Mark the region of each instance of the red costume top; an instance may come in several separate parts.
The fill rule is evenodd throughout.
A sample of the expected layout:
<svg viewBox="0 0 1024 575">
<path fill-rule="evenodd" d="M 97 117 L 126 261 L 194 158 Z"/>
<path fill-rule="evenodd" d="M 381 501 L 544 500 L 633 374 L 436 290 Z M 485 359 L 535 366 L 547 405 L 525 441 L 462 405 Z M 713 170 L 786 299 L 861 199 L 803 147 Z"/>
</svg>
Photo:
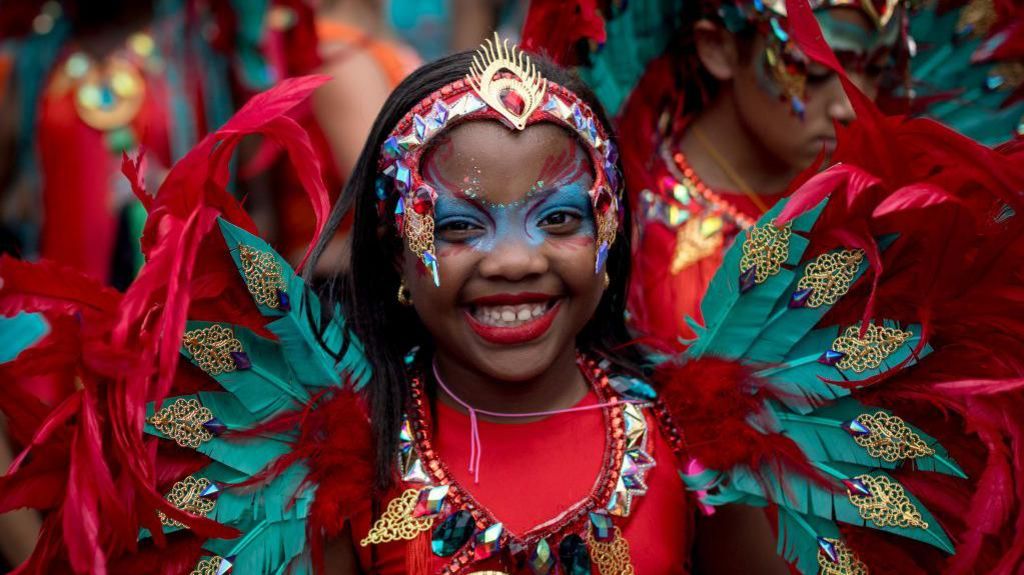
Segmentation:
<svg viewBox="0 0 1024 575">
<path fill-rule="evenodd" d="M 629 302 L 630 322 L 640 336 L 671 345 L 696 336 L 686 318 L 702 323 L 700 305 L 708 286 L 737 234 L 749 227 L 785 194 L 758 196 L 756 200 L 741 192 L 708 188 L 688 164 L 684 155 L 676 150 L 676 140 L 655 130 L 654 111 L 630 102 L 622 119 L 623 161 L 626 166 L 626 186 L 631 199 L 638 232 L 638 241 L 635 245 Z"/>
<path fill-rule="evenodd" d="M 519 536 L 545 528 L 556 533 L 568 522 L 557 518 L 577 503 L 593 496 L 600 483 L 606 447 L 610 440 L 606 419 L 600 411 L 565 413 L 526 423 L 508 423 L 478 422 L 483 452 L 479 484 L 468 470 L 470 449 L 470 420 L 468 415 L 442 401 L 434 401 L 434 448 L 457 483 L 504 525 L 506 530 Z M 625 539 L 634 543 L 630 549 L 631 562 L 636 574 L 679 575 L 689 572 L 689 560 L 693 534 L 693 504 L 671 462 L 672 450 L 658 431 L 656 419 L 648 413 L 647 424 L 650 433 L 646 452 L 659 462 L 645 474 L 646 494 L 634 498 L 631 513 L 621 532 Z M 352 535 L 363 571 L 386 575 L 407 573 L 408 541 L 396 541 L 361 547 L 360 542 L 370 531 L 373 519 L 368 505 L 352 519 Z M 399 496 L 410 485 L 402 483 L 381 499 L 385 503 Z M 432 557 L 429 573 L 437 572 L 450 561 L 446 558 Z M 591 391 L 577 406 L 593 405 L 599 401 Z M 494 561 L 493 568 L 506 571 L 510 568 Z M 549 536 L 553 548 L 558 540 Z M 514 573 L 532 573 L 528 568 Z"/>
</svg>

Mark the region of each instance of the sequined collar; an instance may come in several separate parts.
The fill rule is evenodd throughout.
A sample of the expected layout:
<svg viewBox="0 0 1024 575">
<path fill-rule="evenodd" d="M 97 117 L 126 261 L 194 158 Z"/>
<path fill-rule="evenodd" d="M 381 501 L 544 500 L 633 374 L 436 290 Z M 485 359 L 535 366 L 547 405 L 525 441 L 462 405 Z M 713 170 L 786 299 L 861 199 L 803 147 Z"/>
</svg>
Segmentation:
<svg viewBox="0 0 1024 575">
<path fill-rule="evenodd" d="M 542 573 L 554 566 L 555 560 L 573 560 L 561 555 L 577 553 L 592 555 L 595 548 L 621 537 L 618 524 L 629 516 L 635 498 L 647 493 L 646 474 L 656 463 L 647 451 L 649 430 L 644 410 L 647 404 L 623 401 L 622 392 L 633 391 L 633 397 L 653 399 L 653 392 L 642 382 L 628 378 L 611 378 L 597 362 L 580 358 L 580 368 L 591 384 L 600 401 L 613 404 L 604 411 L 607 433 L 601 473 L 594 487 L 586 497 L 557 516 L 519 535 L 508 532 L 499 520 L 456 480 L 433 449 L 427 401 L 422 378 L 412 377 L 411 404 L 400 434 L 399 469 L 403 481 L 409 488 L 392 502 L 361 543 L 365 545 L 400 539 L 413 539 L 421 532 L 432 529 L 431 545 L 434 556 L 451 557 L 444 573 L 459 573 L 473 564 L 499 555 L 511 561 L 514 556 L 529 562 Z"/>
</svg>

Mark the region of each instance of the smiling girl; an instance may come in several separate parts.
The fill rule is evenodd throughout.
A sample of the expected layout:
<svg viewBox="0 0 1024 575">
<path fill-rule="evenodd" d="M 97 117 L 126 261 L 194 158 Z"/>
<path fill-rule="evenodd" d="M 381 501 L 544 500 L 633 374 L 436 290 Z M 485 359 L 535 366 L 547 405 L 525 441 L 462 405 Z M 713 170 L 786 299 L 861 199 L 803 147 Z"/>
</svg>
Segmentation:
<svg viewBox="0 0 1024 575">
<path fill-rule="evenodd" d="M 607 371 L 638 375 L 639 358 L 630 351 L 623 318 L 629 247 L 628 213 L 619 200 L 617 155 L 604 117 L 591 95 L 568 75 L 540 60 L 527 65 L 539 74 L 508 92 L 466 82 L 470 55 L 457 55 L 423 68 L 398 90 L 380 117 L 348 193 L 356 213 L 352 268 L 344 308 L 359 330 L 377 378 L 368 391 L 377 440 L 377 479 L 385 506 L 424 479 L 453 503 L 445 534 L 434 533 L 428 573 L 473 562 L 473 571 L 490 567 L 504 571 L 530 559 L 545 574 L 559 562 L 570 572 L 589 572 L 591 561 L 584 538 L 594 521 L 609 530 L 612 516 L 621 517 L 619 538 L 646 542 L 633 559 L 634 567 L 649 574 L 683 572 L 692 522 L 684 491 L 670 465 L 656 466 L 653 454 L 672 457 L 645 402 L 624 404 Z M 389 537 L 384 523 L 367 509 L 351 523 L 359 565 L 372 572 L 408 573 L 425 546 Z M 395 453 L 411 448 L 400 441 L 403 425 L 413 433 L 414 453 L 395 466 Z M 625 466 L 635 484 L 617 486 Z M 418 347 L 407 365 L 401 358 Z M 407 151 L 400 142 L 416 141 Z"/>
<path fill-rule="evenodd" d="M 1000 257 L 1024 258 L 1023 229 L 1005 208 L 1024 209 L 1016 193 L 1024 184 L 1018 161 L 918 125 L 871 125 L 915 152 L 944 137 L 956 160 L 903 175 L 897 190 L 876 159 L 898 152 L 872 149 L 810 180 L 788 203 L 770 212 L 731 248 L 702 308 L 707 323 L 684 357 L 667 358 L 653 371 L 631 348 L 623 323 L 631 237 L 614 139 L 593 96 L 562 71 L 499 42 L 427 65 L 401 84 L 385 105 L 310 262 L 321 256 L 337 223 L 353 213 L 351 274 L 336 282 L 339 305 L 326 305 L 264 240 L 225 189 L 229 155 L 243 135 L 262 131 L 284 144 L 322 219 L 326 202 L 309 140 L 285 115 L 324 79 L 292 79 L 256 98 L 176 166 L 149 207 L 145 269 L 126 294 L 111 292 L 57 267 L 0 260 L 0 309 L 51 312 L 52 334 L 3 369 L 1 403 L 16 439 L 28 446 L 0 482 L 0 510 L 30 505 L 47 511 L 40 543 L 23 570 L 34 573 L 309 573 L 601 575 L 752 572 L 865 573 L 870 565 L 897 572 L 1014 572 L 1024 553 L 1008 525 L 1022 516 L 1014 487 L 1024 429 L 1009 414 L 1020 405 L 1020 365 L 991 359 L 1024 355 L 1017 275 L 1004 275 Z M 42 373 L 57 378 L 65 395 L 53 407 L 28 391 Z M 141 193 L 137 158 L 124 169 Z M 776 521 L 777 549 L 765 517 Z"/>
</svg>

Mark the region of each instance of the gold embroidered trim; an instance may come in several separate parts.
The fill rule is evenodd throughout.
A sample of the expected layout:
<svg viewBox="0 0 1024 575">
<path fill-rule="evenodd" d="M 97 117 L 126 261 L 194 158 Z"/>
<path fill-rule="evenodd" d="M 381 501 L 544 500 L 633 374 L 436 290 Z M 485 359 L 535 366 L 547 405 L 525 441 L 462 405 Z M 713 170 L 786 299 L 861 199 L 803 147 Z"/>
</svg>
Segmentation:
<svg viewBox="0 0 1024 575">
<path fill-rule="evenodd" d="M 196 567 L 189 575 L 218 575 L 222 561 L 221 556 L 216 556 L 203 560 L 198 563 Z"/>
<path fill-rule="evenodd" d="M 189 476 L 175 484 L 165 498 L 173 505 L 182 510 L 205 518 L 215 505 L 215 500 L 202 497 L 201 492 L 211 485 L 207 478 L 197 478 L 193 476 Z M 163 512 L 157 512 L 161 522 L 164 526 L 179 527 L 186 527 L 182 523 L 166 516 Z"/>
<path fill-rule="evenodd" d="M 434 520 L 433 516 L 421 517 L 414 517 L 412 513 L 417 501 L 419 490 L 409 489 L 389 502 L 384 513 L 375 522 L 366 537 L 360 541 L 360 545 L 365 547 L 371 544 L 379 544 L 399 540 L 412 540 L 420 533 L 431 528 Z"/>
<path fill-rule="evenodd" d="M 540 75 L 531 59 L 516 46 L 509 43 L 507 39 L 502 41 L 495 32 L 493 40 L 489 39 L 478 49 L 466 79 L 485 103 L 504 117 L 518 130 L 524 130 L 528 119 L 541 103 L 546 92 L 547 80 Z M 522 109 L 518 111 L 510 109 L 503 98 L 510 93 L 517 95 L 522 101 Z M 494 78 L 503 71 L 509 71 L 514 77 Z"/>
<path fill-rule="evenodd" d="M 282 267 L 273 254 L 255 249 L 246 245 L 239 245 L 239 253 L 244 278 L 247 288 L 253 296 L 256 303 L 274 309 L 278 309 L 280 305 L 279 299 L 277 294 L 278 290 L 285 291 L 286 285 L 282 273 Z"/>
<path fill-rule="evenodd" d="M 613 540 L 606 542 L 598 541 L 593 536 L 591 531 L 587 531 L 584 537 L 592 560 L 596 566 L 600 575 L 634 575 L 635 571 L 631 563 L 629 542 L 623 537 L 619 527 L 615 525 Z"/>
<path fill-rule="evenodd" d="M 848 490 L 848 497 L 852 504 L 856 506 L 861 517 L 880 527 L 890 526 L 903 528 L 916 527 L 928 530 L 928 523 L 924 521 L 920 512 L 909 498 L 901 485 L 885 476 L 874 476 L 865 474 L 855 477 L 867 487 L 870 492 L 870 496 L 862 496 Z"/>
<path fill-rule="evenodd" d="M 723 221 L 719 216 L 710 216 L 705 218 L 692 217 L 678 227 L 676 235 L 676 242 L 672 261 L 670 265 L 670 273 L 676 275 L 694 263 L 703 259 L 714 253 L 723 245 L 724 237 L 721 232 Z"/>
<path fill-rule="evenodd" d="M 804 275 L 797 284 L 797 289 L 812 289 L 806 305 L 811 308 L 834 304 L 848 292 L 864 255 L 863 250 L 857 249 L 826 253 L 821 255 L 813 262 L 807 265 Z"/>
<path fill-rule="evenodd" d="M 231 352 L 244 352 L 241 342 L 236 338 L 231 330 L 219 324 L 215 324 L 209 327 L 187 331 L 184 335 L 183 343 L 197 365 L 206 373 L 213 376 L 235 371 L 237 367 L 231 356 Z"/>
<path fill-rule="evenodd" d="M 203 424 L 214 418 L 212 411 L 201 405 L 198 400 L 179 398 L 170 405 L 159 410 L 146 420 L 159 431 L 176 442 L 179 446 L 194 449 L 213 438 L 212 434 Z"/>
<path fill-rule="evenodd" d="M 869 324 L 863 338 L 860 337 L 860 326 L 851 326 L 846 329 L 843 335 L 837 338 L 832 345 L 833 350 L 843 353 L 844 357 L 836 364 L 839 369 L 850 370 L 859 373 L 879 367 L 883 361 L 894 353 L 914 335 L 910 332 L 894 328 Z"/>
<path fill-rule="evenodd" d="M 861 414 L 855 419 L 871 432 L 866 435 L 855 435 L 854 439 L 859 446 L 864 447 L 870 456 L 892 462 L 934 455 L 936 451 L 927 445 L 923 439 L 908 426 L 900 417 L 883 412 Z"/>
<path fill-rule="evenodd" d="M 751 267 L 755 267 L 755 284 L 761 284 L 771 276 L 779 273 L 781 266 L 789 257 L 789 244 L 793 225 L 789 223 L 779 228 L 771 221 L 760 225 L 752 227 L 747 230 L 747 238 L 742 247 L 743 254 L 740 263 L 740 273 L 747 272 Z"/>
<path fill-rule="evenodd" d="M 867 567 L 841 540 L 826 538 L 835 548 L 838 558 L 837 562 L 833 562 L 829 556 L 823 550 L 819 548 L 817 559 L 820 569 L 819 575 L 868 575 L 869 572 Z"/>
</svg>

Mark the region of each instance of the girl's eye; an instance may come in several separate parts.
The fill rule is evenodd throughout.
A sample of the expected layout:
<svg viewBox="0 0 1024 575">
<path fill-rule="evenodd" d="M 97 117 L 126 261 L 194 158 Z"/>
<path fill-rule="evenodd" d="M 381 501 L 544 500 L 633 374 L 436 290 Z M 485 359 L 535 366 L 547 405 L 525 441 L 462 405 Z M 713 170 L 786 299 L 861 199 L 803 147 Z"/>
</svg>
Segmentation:
<svg viewBox="0 0 1024 575">
<path fill-rule="evenodd" d="M 451 242 L 464 241 L 478 236 L 483 233 L 483 228 L 474 222 L 467 220 L 452 220 L 440 223 L 437 228 L 437 234 L 440 239 Z"/>
<path fill-rule="evenodd" d="M 567 234 L 574 233 L 580 226 L 582 219 L 580 215 L 572 211 L 560 210 L 548 214 L 543 217 L 538 224 L 539 227 L 550 233 L 559 234 Z"/>
</svg>

